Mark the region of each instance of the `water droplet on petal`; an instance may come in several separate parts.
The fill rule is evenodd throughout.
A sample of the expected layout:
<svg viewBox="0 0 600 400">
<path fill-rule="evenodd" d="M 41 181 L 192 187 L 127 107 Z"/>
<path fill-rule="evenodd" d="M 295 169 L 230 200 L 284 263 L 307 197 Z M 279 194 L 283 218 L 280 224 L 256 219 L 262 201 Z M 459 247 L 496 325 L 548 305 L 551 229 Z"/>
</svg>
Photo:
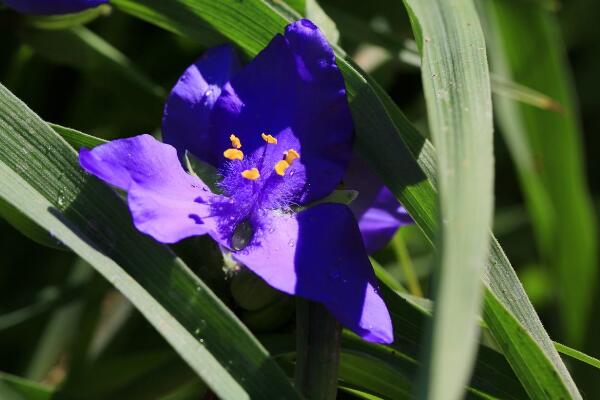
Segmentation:
<svg viewBox="0 0 600 400">
<path fill-rule="evenodd" d="M 237 251 L 246 248 L 253 238 L 254 234 L 254 230 L 248 219 L 239 224 L 235 229 L 233 234 L 231 238 L 231 246 L 233 250 Z"/>
<path fill-rule="evenodd" d="M 290 247 L 294 247 L 295 245 L 295 244 L 294 240 L 290 239 L 288 242 L 288 246 Z"/>
</svg>

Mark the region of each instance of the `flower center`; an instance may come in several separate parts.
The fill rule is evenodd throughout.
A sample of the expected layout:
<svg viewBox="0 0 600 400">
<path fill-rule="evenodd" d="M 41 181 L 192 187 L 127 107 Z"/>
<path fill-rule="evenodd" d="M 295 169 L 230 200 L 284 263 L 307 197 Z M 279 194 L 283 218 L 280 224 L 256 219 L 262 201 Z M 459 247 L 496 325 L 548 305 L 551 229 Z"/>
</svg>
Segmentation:
<svg viewBox="0 0 600 400">
<path fill-rule="evenodd" d="M 290 149 L 282 153 L 282 159 L 275 164 L 273 168 L 276 174 L 283 177 L 288 169 L 294 161 L 300 158 L 300 154 L 294 149 Z M 231 147 L 223 152 L 224 157 L 232 161 L 244 161 L 244 154 L 242 150 L 240 150 L 242 146 L 241 140 L 235 135 L 231 133 L 230 137 Z M 258 167 L 251 167 L 253 168 L 243 170 L 240 175 L 247 180 L 255 181 L 261 177 Z M 261 136 L 266 143 L 276 145 L 279 141 L 270 134 L 262 133 Z M 260 164 L 262 164 L 266 147 L 260 160 Z"/>
<path fill-rule="evenodd" d="M 230 237 L 230 245 L 233 250 L 240 250 L 244 248 L 253 240 L 256 231 L 260 229 L 259 217 L 264 211 L 277 209 L 286 210 L 304 187 L 303 171 L 295 167 L 291 168 L 300 157 L 299 151 L 291 148 L 283 151 L 278 148 L 278 139 L 264 132 L 261 136 L 266 144 L 251 154 L 244 154 L 242 141 L 234 134 L 230 135 L 231 147 L 223 151 L 223 156 L 229 160 L 220 171 L 223 178 L 219 184 L 225 196 L 230 198 L 230 203 L 213 205 L 215 214 L 225 216 L 222 220 L 221 227 L 223 233 Z"/>
</svg>

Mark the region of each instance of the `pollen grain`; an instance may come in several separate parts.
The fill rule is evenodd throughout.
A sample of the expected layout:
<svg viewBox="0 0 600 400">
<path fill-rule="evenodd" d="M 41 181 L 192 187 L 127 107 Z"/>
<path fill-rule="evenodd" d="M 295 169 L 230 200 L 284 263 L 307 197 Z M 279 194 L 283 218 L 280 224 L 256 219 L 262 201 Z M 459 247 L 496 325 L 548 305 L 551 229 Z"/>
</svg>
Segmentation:
<svg viewBox="0 0 600 400">
<path fill-rule="evenodd" d="M 230 160 L 243 160 L 244 156 L 243 152 L 240 150 L 231 148 L 226 150 L 225 150 L 223 154 L 225 158 L 229 159 Z"/>
<path fill-rule="evenodd" d="M 281 160 L 277 162 L 274 168 L 277 174 L 281 176 L 284 176 L 285 172 L 290 166 L 290 165 L 287 161 L 283 160 Z"/>
<path fill-rule="evenodd" d="M 289 151 L 284 152 L 284 159 L 287 163 L 291 165 L 293 161 L 301 157 L 300 156 L 300 155 L 296 150 L 292 149 L 287 150 Z"/>
<path fill-rule="evenodd" d="M 246 179 L 254 181 L 255 180 L 257 180 L 260 176 L 260 174 L 257 168 L 250 168 L 252 169 L 245 170 L 241 172 L 242 177 Z"/>
<path fill-rule="evenodd" d="M 269 134 L 263 133 L 262 132 L 261 136 L 263 140 L 269 144 L 277 144 L 278 142 L 276 138 Z"/>
<path fill-rule="evenodd" d="M 238 149 L 240 149 L 242 146 L 240 139 L 235 135 L 233 134 L 231 134 L 229 138 L 231 142 L 233 148 Z"/>
</svg>

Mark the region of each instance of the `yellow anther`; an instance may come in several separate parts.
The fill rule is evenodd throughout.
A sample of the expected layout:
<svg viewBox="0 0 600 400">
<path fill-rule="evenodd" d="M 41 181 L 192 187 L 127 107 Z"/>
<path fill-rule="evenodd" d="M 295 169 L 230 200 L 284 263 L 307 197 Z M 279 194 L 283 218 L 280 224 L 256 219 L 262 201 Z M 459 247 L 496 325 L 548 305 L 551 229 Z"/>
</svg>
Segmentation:
<svg viewBox="0 0 600 400">
<path fill-rule="evenodd" d="M 263 140 L 269 144 L 277 144 L 277 142 L 278 142 L 276 138 L 269 134 L 262 133 L 261 136 Z"/>
<path fill-rule="evenodd" d="M 231 148 L 224 151 L 223 156 L 224 154 L 224 157 L 230 160 L 243 160 L 244 155 L 242 151 L 240 150 Z"/>
<path fill-rule="evenodd" d="M 239 149 L 242 147 L 240 139 L 235 135 L 233 134 L 231 134 L 229 138 L 231 142 L 233 148 L 238 149 Z"/>
<path fill-rule="evenodd" d="M 290 165 L 287 161 L 283 160 L 277 162 L 274 168 L 277 174 L 281 176 L 284 176 L 285 172 L 290 166 Z"/>
<path fill-rule="evenodd" d="M 293 161 L 299 158 L 300 158 L 300 154 L 295 150 L 293 149 L 289 149 L 288 151 L 284 153 L 284 159 L 287 163 L 291 165 Z"/>
<path fill-rule="evenodd" d="M 257 180 L 260 176 L 260 174 L 257 168 L 252 168 L 248 170 L 244 170 L 241 174 L 245 179 L 252 180 L 252 181 Z"/>
</svg>

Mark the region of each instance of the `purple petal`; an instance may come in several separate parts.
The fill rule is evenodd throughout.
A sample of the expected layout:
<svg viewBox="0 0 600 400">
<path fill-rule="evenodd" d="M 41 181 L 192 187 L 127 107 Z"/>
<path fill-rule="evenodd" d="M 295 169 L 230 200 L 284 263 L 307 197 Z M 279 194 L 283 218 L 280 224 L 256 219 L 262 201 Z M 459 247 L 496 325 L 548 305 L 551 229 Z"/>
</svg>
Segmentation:
<svg viewBox="0 0 600 400">
<path fill-rule="evenodd" d="M 161 143 L 149 135 L 142 135 L 131 138 L 116 140 L 89 150 L 84 148 L 80 150 L 79 158 L 80 164 L 85 170 L 108 183 L 128 192 L 128 203 L 136 228 L 163 243 L 173 243 L 190 236 L 204 234 L 216 228 L 214 218 L 210 218 L 210 204 L 217 196 L 211 193 L 206 185 L 197 178 L 186 173 L 179 162 L 176 151 L 172 146 Z"/>
<path fill-rule="evenodd" d="M 108 3 L 108 0 L 4 0 L 4 4 L 22 13 L 41 14 L 62 14 L 78 12 L 88 8 L 96 7 L 101 4 Z"/>
<path fill-rule="evenodd" d="M 271 286 L 287 293 L 294 294 L 325 304 L 341 323 L 369 341 L 381 343 L 391 343 L 393 339 L 392 327 L 389 313 L 376 288 L 377 282 L 362 242 L 355 219 L 349 209 L 345 205 L 328 203 L 315 206 L 293 215 L 270 213 L 257 218 L 255 238 L 247 249 L 233 253 L 234 257 L 260 276 Z"/>
<path fill-rule="evenodd" d="M 412 219 L 395 197 L 363 159 L 355 155 L 351 162 L 344 180 L 345 186 L 350 189 L 359 191 L 359 196 L 350 206 L 358 222 L 363 241 L 368 253 L 372 254 L 385 246 L 392 238 L 399 227 L 413 223 Z"/>
<path fill-rule="evenodd" d="M 209 50 L 198 60 L 186 70 L 176 83 L 167 99 L 164 110 L 162 125 L 164 142 L 173 145 L 181 155 L 187 150 L 199 158 L 216 166 L 217 159 L 213 150 L 214 144 L 210 129 L 210 119 L 211 111 L 225 84 L 238 72 L 241 67 L 233 49 L 230 45 L 224 45 Z"/>
<path fill-rule="evenodd" d="M 282 158 L 283 152 L 291 148 L 300 152 L 300 159 L 294 163 L 300 174 L 305 176 L 304 188 L 298 202 L 306 203 L 329 194 L 340 182 L 350 159 L 353 136 L 353 126 L 342 75 L 336 65 L 333 51 L 318 28 L 307 19 L 290 24 L 283 35 L 277 35 L 261 53 L 226 85 L 214 108 L 212 119 L 216 144 L 211 144 L 216 157 L 223 162 L 222 152 L 230 146 L 229 136 L 232 132 L 241 138 L 244 153 L 262 152 L 265 146 L 260 133 L 270 134 L 278 138 L 278 144 L 266 146 L 265 165 L 273 165 Z"/>
</svg>

